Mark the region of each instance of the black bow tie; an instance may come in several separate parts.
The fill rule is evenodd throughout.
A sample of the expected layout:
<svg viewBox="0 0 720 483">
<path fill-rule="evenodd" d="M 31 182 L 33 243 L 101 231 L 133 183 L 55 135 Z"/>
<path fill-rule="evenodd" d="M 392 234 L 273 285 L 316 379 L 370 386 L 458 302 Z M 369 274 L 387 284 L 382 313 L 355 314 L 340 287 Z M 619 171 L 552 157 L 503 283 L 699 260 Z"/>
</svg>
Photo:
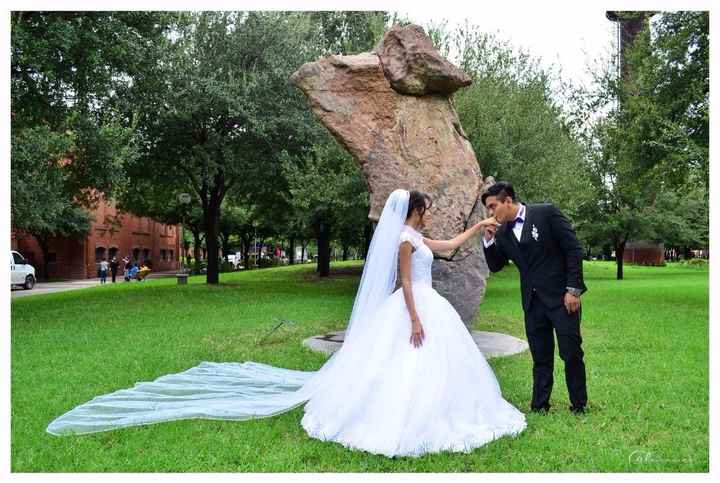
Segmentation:
<svg viewBox="0 0 720 483">
<path fill-rule="evenodd" d="M 509 229 L 513 230 L 517 222 L 523 223 L 524 222 L 523 218 L 519 217 L 516 217 L 514 220 L 508 223 Z"/>
</svg>

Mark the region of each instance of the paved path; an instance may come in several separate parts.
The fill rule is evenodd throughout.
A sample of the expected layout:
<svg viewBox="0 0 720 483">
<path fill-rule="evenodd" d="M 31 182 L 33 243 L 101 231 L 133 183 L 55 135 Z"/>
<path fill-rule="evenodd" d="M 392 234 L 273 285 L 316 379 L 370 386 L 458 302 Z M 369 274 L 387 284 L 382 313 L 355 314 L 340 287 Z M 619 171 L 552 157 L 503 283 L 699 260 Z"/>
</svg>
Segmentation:
<svg viewBox="0 0 720 483">
<path fill-rule="evenodd" d="M 20 297 L 81 289 L 100 285 L 99 278 L 92 278 L 90 279 L 68 280 L 57 282 L 39 282 L 30 290 L 25 290 L 20 286 L 12 286 L 11 292 L 12 298 Z M 176 272 L 159 272 L 148 274 L 149 279 L 155 278 L 174 277 Z M 116 284 L 126 283 L 120 274 L 118 275 Z M 107 284 L 113 284 L 109 275 Z"/>
<path fill-rule="evenodd" d="M 58 282 L 39 282 L 30 290 L 26 290 L 19 286 L 12 286 L 12 298 L 26 296 L 75 290 L 100 285 L 99 279 L 83 279 L 81 280 L 69 280 Z"/>
<path fill-rule="evenodd" d="M 478 331 L 471 331 L 471 334 L 477 346 L 486 358 L 499 357 L 520 353 L 528 349 L 528 345 L 526 341 L 512 336 L 496 332 Z M 331 354 L 340 348 L 344 340 L 344 331 L 339 331 L 308 338 L 303 341 L 303 345 L 313 350 L 329 354 Z"/>
</svg>

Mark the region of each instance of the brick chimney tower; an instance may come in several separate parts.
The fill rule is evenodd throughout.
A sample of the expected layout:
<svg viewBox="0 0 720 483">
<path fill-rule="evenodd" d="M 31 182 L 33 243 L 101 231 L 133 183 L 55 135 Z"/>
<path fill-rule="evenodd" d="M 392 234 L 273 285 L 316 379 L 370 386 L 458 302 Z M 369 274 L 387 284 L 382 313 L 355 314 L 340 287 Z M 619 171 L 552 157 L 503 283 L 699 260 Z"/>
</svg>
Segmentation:
<svg viewBox="0 0 720 483">
<path fill-rule="evenodd" d="M 626 78 L 628 74 L 625 59 L 626 52 L 632 45 L 637 36 L 648 23 L 650 18 L 654 15 L 655 12 L 647 11 L 606 11 L 606 15 L 607 19 L 617 24 L 618 46 L 619 64 L 619 70 L 623 78 Z"/>
</svg>

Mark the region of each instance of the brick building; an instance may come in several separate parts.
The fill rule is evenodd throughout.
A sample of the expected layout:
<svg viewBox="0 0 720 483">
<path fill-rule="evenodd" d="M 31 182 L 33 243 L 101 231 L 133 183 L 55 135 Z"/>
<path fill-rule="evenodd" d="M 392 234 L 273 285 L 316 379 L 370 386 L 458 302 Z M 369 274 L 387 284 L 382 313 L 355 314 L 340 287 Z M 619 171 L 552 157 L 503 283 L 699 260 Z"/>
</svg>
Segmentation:
<svg viewBox="0 0 720 483">
<path fill-rule="evenodd" d="M 149 261 L 154 271 L 175 270 L 179 269 L 179 261 L 181 241 L 180 225 L 166 225 L 145 217 L 139 217 L 117 211 L 114 202 L 100 202 L 96 210 L 91 213 L 95 219 L 87 236 L 81 240 L 71 240 L 60 238 L 51 240 L 49 253 L 48 274 L 43 273 L 43 255 L 37 242 L 33 237 L 13 229 L 11 233 L 11 247 L 26 257 L 35 268 L 40 279 L 50 278 L 79 279 L 96 277 L 100 261 L 105 257 L 109 260 L 115 255 L 120 261 L 125 255 L 136 261 Z"/>
<path fill-rule="evenodd" d="M 627 242 L 623 256 L 623 262 L 638 265 L 665 266 L 665 250 L 663 245 L 645 241 Z"/>
</svg>

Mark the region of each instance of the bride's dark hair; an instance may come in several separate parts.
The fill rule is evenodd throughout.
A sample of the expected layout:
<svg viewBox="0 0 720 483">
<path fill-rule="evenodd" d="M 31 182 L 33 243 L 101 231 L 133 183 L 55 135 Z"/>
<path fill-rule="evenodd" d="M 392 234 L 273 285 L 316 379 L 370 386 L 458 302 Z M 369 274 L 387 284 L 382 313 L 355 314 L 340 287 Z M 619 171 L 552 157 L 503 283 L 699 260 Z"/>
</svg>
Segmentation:
<svg viewBox="0 0 720 483">
<path fill-rule="evenodd" d="M 420 223 L 422 227 L 424 214 L 432 205 L 432 199 L 426 194 L 422 192 L 413 189 L 410 193 L 408 204 L 408 209 L 406 219 L 412 215 L 413 210 L 417 210 L 420 217 Z"/>
</svg>

